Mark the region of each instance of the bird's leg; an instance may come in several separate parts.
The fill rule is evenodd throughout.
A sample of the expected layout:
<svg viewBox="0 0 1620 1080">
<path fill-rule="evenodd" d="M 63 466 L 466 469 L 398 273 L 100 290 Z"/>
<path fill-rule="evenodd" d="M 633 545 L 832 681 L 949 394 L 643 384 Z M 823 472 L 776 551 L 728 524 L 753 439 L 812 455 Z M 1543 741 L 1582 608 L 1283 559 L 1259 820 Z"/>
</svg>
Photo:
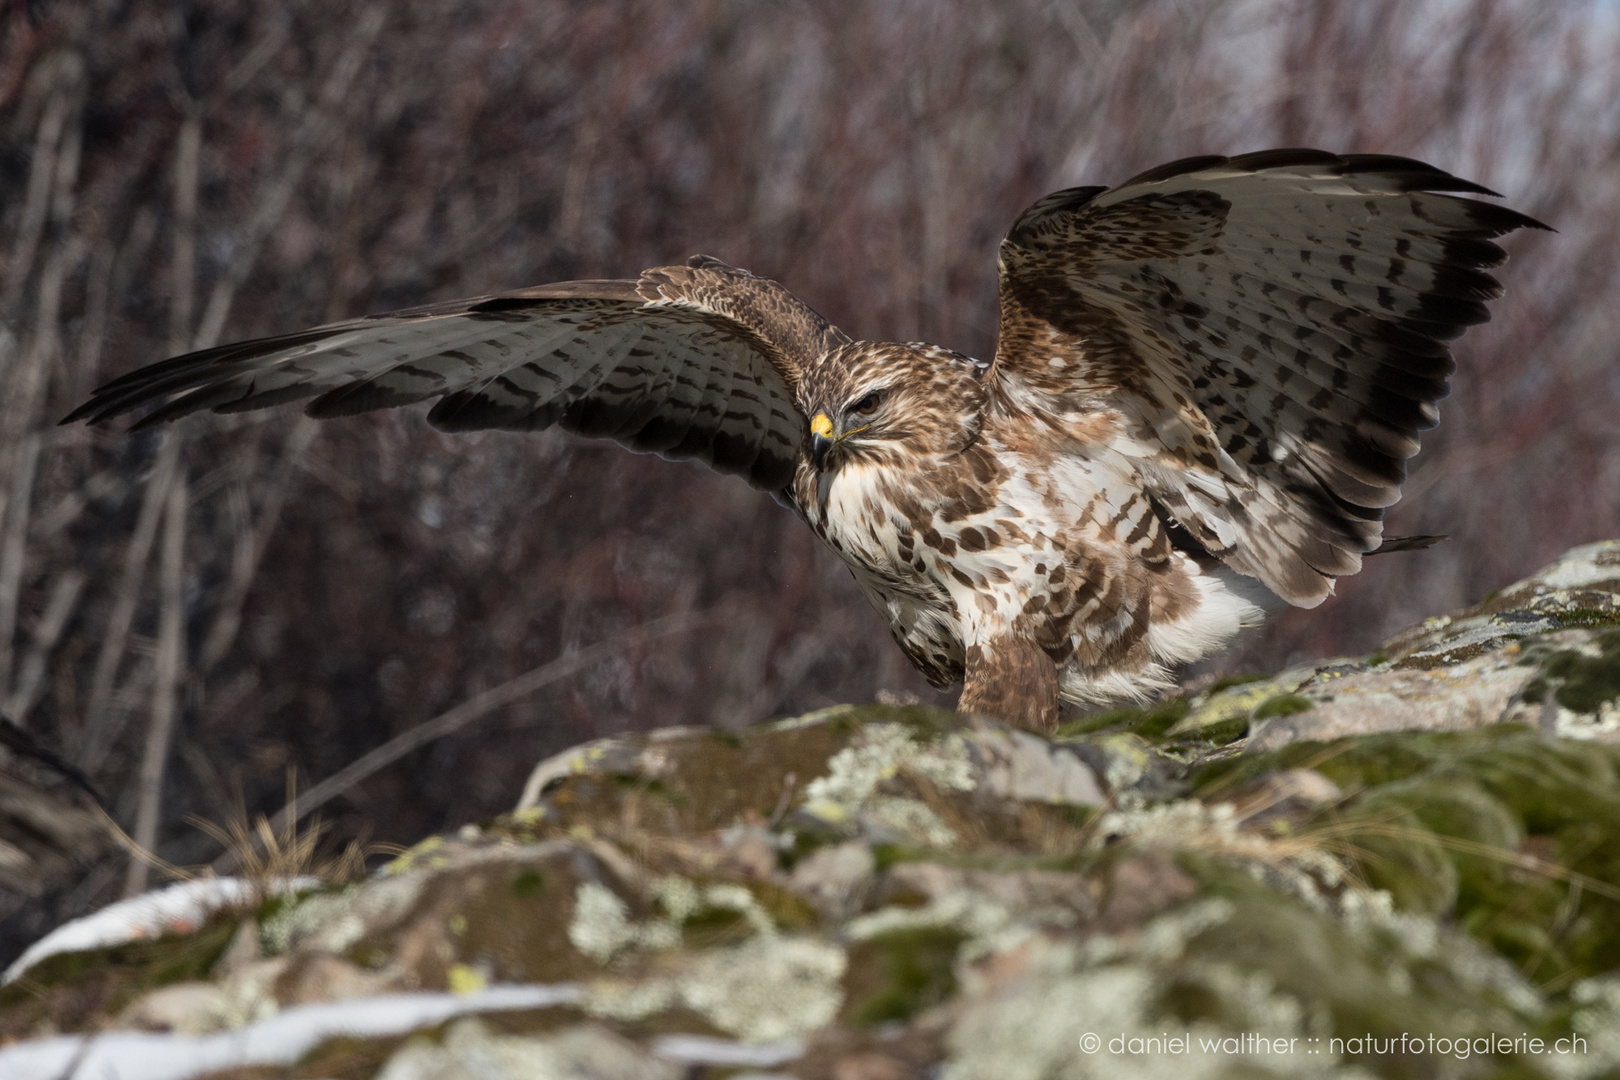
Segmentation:
<svg viewBox="0 0 1620 1080">
<path fill-rule="evenodd" d="M 1057 727 L 1059 716 L 1059 697 L 1057 667 L 1045 652 L 1032 642 L 1010 635 L 1004 635 L 985 643 L 971 645 L 966 649 L 965 684 L 958 706 L 960 712 L 985 714 L 1042 734 L 1052 734 Z"/>
</svg>

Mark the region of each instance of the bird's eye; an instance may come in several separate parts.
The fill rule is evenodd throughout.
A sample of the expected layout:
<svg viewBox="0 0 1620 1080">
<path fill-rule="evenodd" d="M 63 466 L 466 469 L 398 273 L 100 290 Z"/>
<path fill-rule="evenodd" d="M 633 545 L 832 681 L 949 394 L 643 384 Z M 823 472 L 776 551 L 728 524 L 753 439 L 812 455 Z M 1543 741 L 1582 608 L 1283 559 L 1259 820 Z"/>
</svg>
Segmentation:
<svg viewBox="0 0 1620 1080">
<path fill-rule="evenodd" d="M 876 410 L 881 398 L 880 392 L 874 391 L 864 396 L 851 407 L 850 411 L 863 415 L 870 415 Z"/>
</svg>

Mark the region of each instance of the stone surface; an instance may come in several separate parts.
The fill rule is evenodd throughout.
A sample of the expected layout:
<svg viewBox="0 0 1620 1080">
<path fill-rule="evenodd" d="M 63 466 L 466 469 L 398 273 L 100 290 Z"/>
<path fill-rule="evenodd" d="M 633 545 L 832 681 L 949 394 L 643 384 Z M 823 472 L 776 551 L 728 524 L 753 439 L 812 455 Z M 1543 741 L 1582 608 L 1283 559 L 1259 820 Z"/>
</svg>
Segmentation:
<svg viewBox="0 0 1620 1080">
<path fill-rule="evenodd" d="M 117 1038 L 172 1039 L 172 1076 L 205 1059 L 218 1078 L 797 1077 L 807 1080 L 1042 1080 L 1090 1077 L 1620 1077 L 1620 544 L 1590 545 L 1476 606 L 1398 634 L 1378 652 L 1220 684 L 1192 697 L 1072 719 L 1050 740 L 986 720 L 913 705 L 844 706 L 736 732 L 689 728 L 597 741 L 540 764 L 512 814 L 427 839 L 365 879 L 278 894 L 261 883 L 164 937 L 113 941 L 39 960 L 0 993 L 0 1076 L 62 1076 L 73 1055 Z M 333 1022 L 281 1043 L 274 1034 L 311 1015 Z M 227 1045 L 258 1048 L 221 1073 Z M 372 1002 L 386 1002 L 392 1026 L 364 1019 Z"/>
</svg>

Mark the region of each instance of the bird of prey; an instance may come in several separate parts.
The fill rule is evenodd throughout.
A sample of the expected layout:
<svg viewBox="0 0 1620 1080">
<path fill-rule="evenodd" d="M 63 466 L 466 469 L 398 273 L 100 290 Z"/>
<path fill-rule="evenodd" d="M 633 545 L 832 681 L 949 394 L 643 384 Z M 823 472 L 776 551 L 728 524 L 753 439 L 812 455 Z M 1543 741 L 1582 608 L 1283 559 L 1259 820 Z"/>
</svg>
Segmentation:
<svg viewBox="0 0 1620 1080">
<path fill-rule="evenodd" d="M 988 363 L 928 343 L 853 341 L 782 286 L 706 256 L 644 271 L 637 280 L 573 281 L 383 314 L 182 355 L 111 380 L 63 422 L 142 411 L 145 426 L 204 409 L 231 413 L 309 397 L 308 415 L 328 419 L 437 398 L 426 420 L 443 431 L 564 429 L 675 459 L 697 459 L 778 496 L 838 555 L 913 664 L 936 686 L 965 682 L 959 707 L 1046 732 L 1057 724 L 1061 702 L 1145 701 L 1170 686 L 1169 669 L 1207 654 L 1282 605 L 1316 606 L 1381 543 L 1383 510 L 1393 503 L 1454 367 L 1447 343 L 1478 322 L 1502 289 L 1486 271 L 1506 258 L 1492 239 L 1538 221 L 1465 195 L 1495 193 L 1414 159 L 1290 149 L 1174 161 L 1111 188 L 1075 187 L 1043 197 L 1017 219 L 999 247 L 1000 342 Z"/>
</svg>

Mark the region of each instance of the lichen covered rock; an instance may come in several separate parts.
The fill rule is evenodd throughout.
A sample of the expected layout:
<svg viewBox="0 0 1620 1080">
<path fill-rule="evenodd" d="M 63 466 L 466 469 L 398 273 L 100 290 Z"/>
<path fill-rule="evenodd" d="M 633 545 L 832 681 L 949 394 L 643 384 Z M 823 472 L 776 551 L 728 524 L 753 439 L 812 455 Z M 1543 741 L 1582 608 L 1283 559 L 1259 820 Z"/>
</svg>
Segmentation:
<svg viewBox="0 0 1620 1080">
<path fill-rule="evenodd" d="M 182 932 L 45 957 L 0 992 L 0 1076 L 56 1076 L 114 1046 L 123 1075 L 352 1078 L 789 1076 L 832 1080 L 1295 1076 L 1477 1076 L 1577 1078 L 1620 1075 L 1620 677 L 1620 545 L 1592 545 L 1473 609 L 1401 634 L 1378 654 L 1218 685 L 1181 700 L 1075 719 L 1048 740 L 983 719 L 923 707 L 843 706 L 738 732 L 677 729 L 596 741 L 539 765 L 513 814 L 426 840 L 361 882 L 247 896 Z"/>
</svg>

